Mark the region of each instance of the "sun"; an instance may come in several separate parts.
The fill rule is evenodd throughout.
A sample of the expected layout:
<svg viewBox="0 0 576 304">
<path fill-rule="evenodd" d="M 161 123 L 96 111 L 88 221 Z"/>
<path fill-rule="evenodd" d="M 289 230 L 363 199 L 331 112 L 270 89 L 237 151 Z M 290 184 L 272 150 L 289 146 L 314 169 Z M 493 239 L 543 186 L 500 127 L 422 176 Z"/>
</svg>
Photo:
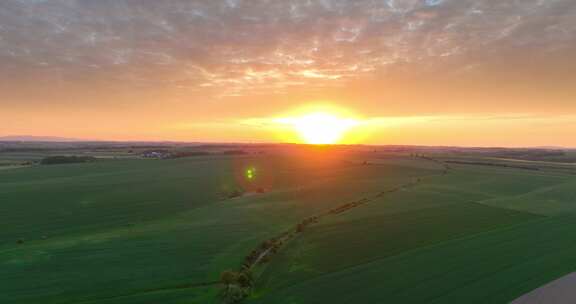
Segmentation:
<svg viewBox="0 0 576 304">
<path fill-rule="evenodd" d="M 305 143 L 319 145 L 336 144 L 340 142 L 347 131 L 359 124 L 356 120 L 348 118 L 342 118 L 330 113 L 324 112 L 313 112 L 298 117 L 284 118 L 278 120 L 283 123 L 291 125 Z"/>
</svg>

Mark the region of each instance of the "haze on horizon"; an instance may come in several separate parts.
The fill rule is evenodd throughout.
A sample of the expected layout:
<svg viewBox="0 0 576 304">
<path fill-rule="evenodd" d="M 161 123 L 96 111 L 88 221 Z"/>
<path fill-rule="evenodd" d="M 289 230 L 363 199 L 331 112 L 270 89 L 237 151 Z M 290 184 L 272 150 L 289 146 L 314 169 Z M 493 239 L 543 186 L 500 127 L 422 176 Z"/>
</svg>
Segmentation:
<svg viewBox="0 0 576 304">
<path fill-rule="evenodd" d="M 488 146 L 576 146 L 576 2 L 569 0 L 281 0 L 197 0 L 193 1 L 71 0 L 9 0 L 0 2 L 0 136 L 18 135 L 55 136 L 87 139 L 264 142 L 298 141 L 286 125 L 275 123 L 290 116 L 306 114 L 307 109 L 326 109 L 358 121 L 356 135 L 341 139 L 343 143 Z"/>
</svg>

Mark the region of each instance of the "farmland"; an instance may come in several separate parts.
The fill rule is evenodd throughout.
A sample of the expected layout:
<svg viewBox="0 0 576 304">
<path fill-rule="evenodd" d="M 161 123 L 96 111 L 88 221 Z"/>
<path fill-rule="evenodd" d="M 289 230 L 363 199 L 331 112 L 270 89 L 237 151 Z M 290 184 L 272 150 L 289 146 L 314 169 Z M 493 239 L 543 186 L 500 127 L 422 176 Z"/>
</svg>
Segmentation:
<svg viewBox="0 0 576 304">
<path fill-rule="evenodd" d="M 245 154 L 210 153 L 175 159 L 102 158 L 95 162 L 44 166 L 37 165 L 0 171 L 0 270 L 4 278 L 0 290 L 0 303 L 218 303 L 220 273 L 225 270 L 239 268 L 247 254 L 263 242 L 291 230 L 304 219 L 324 215 L 280 246 L 278 251 L 254 268 L 255 287 L 244 303 L 368 303 L 389 301 L 395 303 L 506 303 L 529 291 L 576 269 L 576 218 L 573 214 L 576 178 L 572 165 L 557 162 L 550 164 L 540 160 L 533 164 L 538 170 L 526 170 L 509 166 L 485 166 L 482 162 L 494 162 L 491 158 L 475 154 L 457 158 L 448 153 L 433 151 L 429 159 L 413 153 L 362 148 L 354 149 L 281 149 L 262 151 L 250 150 Z M 363 202 L 350 208 L 341 207 L 352 202 Z M 513 164 L 519 160 L 504 160 L 498 163 Z"/>
<path fill-rule="evenodd" d="M 574 270 L 576 218 L 569 212 L 574 210 L 574 190 L 567 190 L 575 178 L 548 172 L 529 173 L 518 170 L 463 165 L 454 167 L 449 175 L 436 178 L 409 191 L 394 194 L 372 204 L 316 226 L 295 242 L 270 264 L 262 276 L 261 291 L 254 299 L 253 303 L 348 303 L 352 302 L 433 303 L 507 303 L 524 293 Z M 545 195 L 555 197 L 559 202 L 536 208 L 536 203 L 545 204 L 549 201 L 539 199 Z"/>
</svg>

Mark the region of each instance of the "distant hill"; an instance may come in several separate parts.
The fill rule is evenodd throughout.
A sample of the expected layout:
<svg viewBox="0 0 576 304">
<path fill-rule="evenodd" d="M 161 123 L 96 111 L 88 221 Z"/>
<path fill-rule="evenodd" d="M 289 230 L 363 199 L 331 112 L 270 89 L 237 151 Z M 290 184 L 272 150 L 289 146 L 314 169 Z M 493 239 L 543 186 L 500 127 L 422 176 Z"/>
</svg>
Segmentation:
<svg viewBox="0 0 576 304">
<path fill-rule="evenodd" d="M 21 135 L 14 135 L 12 136 L 0 136 L 0 141 L 11 141 L 34 142 L 64 142 L 81 141 L 80 139 L 52 136 L 43 136 Z"/>
</svg>

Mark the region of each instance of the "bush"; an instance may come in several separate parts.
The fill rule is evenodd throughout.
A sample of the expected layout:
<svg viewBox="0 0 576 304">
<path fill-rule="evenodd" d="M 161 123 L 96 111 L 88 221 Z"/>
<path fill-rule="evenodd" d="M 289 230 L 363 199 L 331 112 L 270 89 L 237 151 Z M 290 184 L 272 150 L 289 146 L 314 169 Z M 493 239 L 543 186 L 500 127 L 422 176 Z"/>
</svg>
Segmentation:
<svg viewBox="0 0 576 304">
<path fill-rule="evenodd" d="M 245 151 L 241 150 L 225 150 L 227 151 L 223 151 L 222 154 L 227 155 L 242 155 L 249 154 Z"/>
<path fill-rule="evenodd" d="M 89 156 L 48 156 L 50 157 L 46 157 L 40 161 L 40 164 L 45 165 L 60 164 L 81 163 L 91 162 L 96 161 L 96 158 Z"/>
<path fill-rule="evenodd" d="M 222 299 L 222 302 L 227 304 L 238 303 L 248 296 L 253 288 L 254 280 L 253 276 L 249 269 L 243 269 L 240 271 L 236 271 L 228 270 L 221 273 L 221 281 L 223 285 L 223 289 L 219 292 Z"/>
</svg>

